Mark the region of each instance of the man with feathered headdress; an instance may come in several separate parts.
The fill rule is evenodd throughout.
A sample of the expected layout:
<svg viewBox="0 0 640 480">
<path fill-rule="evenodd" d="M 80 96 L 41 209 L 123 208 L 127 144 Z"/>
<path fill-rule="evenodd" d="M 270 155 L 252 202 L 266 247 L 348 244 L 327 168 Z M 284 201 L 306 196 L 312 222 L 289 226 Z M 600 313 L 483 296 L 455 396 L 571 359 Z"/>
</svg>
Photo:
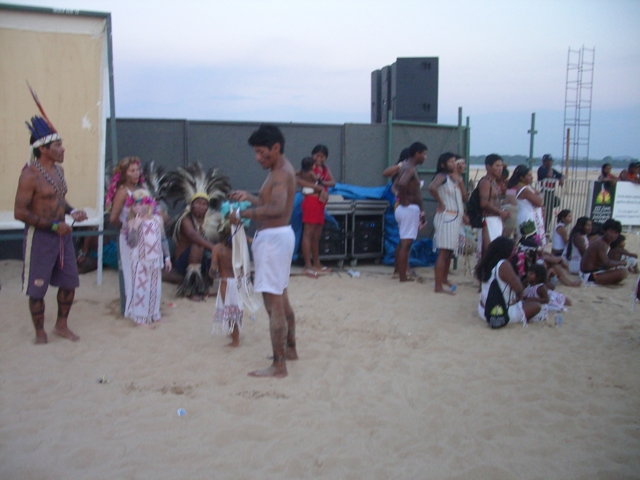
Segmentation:
<svg viewBox="0 0 640 480">
<path fill-rule="evenodd" d="M 34 99 L 43 117 L 33 116 L 30 123 L 25 122 L 31 133 L 30 144 L 31 153 L 29 162 L 22 170 L 16 195 L 14 213 L 16 219 L 25 223 L 23 285 L 23 292 L 29 296 L 29 307 L 36 333 L 35 343 L 40 344 L 47 343 L 47 336 L 44 330 L 44 297 L 50 284 L 59 287 L 57 298 L 58 306 L 58 314 L 53 333 L 76 342 L 79 338 L 68 328 L 67 319 L 79 281 L 74 248 L 71 237 L 71 227 L 65 223 L 65 214 L 69 214 L 77 221 L 87 220 L 86 212 L 72 208 L 66 200 L 67 186 L 62 168 L 58 165 L 64 161 L 64 150 L 62 140 L 42 108 L 35 92 L 31 90 Z"/>
<path fill-rule="evenodd" d="M 227 178 L 219 174 L 218 170 L 212 168 L 205 174 L 198 162 L 181 168 L 167 174 L 162 181 L 163 196 L 169 197 L 177 196 L 185 201 L 186 207 L 173 223 L 173 239 L 176 245 L 172 260 L 174 269 L 163 277 L 164 281 L 180 284 L 177 290 L 177 296 L 185 296 L 195 300 L 200 300 L 206 295 L 208 288 L 207 278 L 210 265 L 210 253 L 218 239 L 217 228 L 221 220 L 221 215 L 216 209 L 220 201 L 226 198 L 231 187 Z"/>
</svg>

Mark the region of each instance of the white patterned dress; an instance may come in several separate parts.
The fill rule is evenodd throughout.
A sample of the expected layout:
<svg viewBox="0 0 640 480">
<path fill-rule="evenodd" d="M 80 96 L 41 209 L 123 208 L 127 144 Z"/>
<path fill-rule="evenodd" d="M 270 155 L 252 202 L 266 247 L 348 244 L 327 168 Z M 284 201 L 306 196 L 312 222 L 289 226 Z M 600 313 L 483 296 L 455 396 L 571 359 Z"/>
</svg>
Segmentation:
<svg viewBox="0 0 640 480">
<path fill-rule="evenodd" d="M 453 251 L 457 253 L 459 245 L 460 227 L 463 221 L 464 207 L 461 191 L 459 185 L 455 182 L 447 174 L 446 181 L 437 188 L 438 194 L 445 207 L 445 211 L 436 213 L 434 217 L 435 241 L 434 248 L 440 248 Z"/>
<path fill-rule="evenodd" d="M 164 232 L 159 221 L 155 217 L 143 220 L 137 230 L 137 243 L 130 248 L 130 265 L 131 293 L 127 295 L 125 317 L 129 318 L 137 324 L 147 324 L 160 320 L 161 286 L 162 282 L 161 271 L 164 265 L 162 241 L 164 237 Z"/>
</svg>

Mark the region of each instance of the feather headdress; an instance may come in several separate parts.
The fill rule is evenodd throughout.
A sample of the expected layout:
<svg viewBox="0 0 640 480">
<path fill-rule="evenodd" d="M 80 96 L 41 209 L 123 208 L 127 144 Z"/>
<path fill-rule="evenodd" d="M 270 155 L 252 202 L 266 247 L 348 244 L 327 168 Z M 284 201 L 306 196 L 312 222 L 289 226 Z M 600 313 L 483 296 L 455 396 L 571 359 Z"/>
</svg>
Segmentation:
<svg viewBox="0 0 640 480">
<path fill-rule="evenodd" d="M 217 228 L 221 220 L 221 216 L 217 209 L 222 200 L 226 199 L 231 187 L 228 178 L 220 174 L 218 169 L 210 168 L 205 174 L 200 164 L 196 162 L 185 167 L 179 167 L 175 170 L 164 175 L 160 189 L 165 198 L 177 197 L 175 203 L 180 200 L 185 201 L 186 205 L 184 212 L 178 217 L 173 227 L 173 238 L 177 242 L 182 220 L 191 213 L 191 203 L 198 198 L 205 198 L 210 205 L 205 217 L 203 225 L 205 239 L 216 243 L 218 237 Z"/>
<path fill-rule="evenodd" d="M 28 87 L 35 102 L 43 117 L 35 116 L 31 117 L 31 125 L 29 122 L 25 122 L 34 140 L 30 145 L 30 155 L 29 162 L 30 166 L 34 162 L 35 158 L 33 154 L 33 149 L 61 139 L 55 128 L 45 112 L 40 102 L 36 93 L 27 81 Z"/>
</svg>

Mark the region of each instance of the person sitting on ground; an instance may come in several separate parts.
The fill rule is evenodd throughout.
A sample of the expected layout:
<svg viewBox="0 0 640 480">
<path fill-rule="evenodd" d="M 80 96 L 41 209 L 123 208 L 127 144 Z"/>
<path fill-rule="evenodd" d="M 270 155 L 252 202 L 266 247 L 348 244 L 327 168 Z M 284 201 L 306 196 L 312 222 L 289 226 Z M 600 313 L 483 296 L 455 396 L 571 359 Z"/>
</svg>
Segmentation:
<svg viewBox="0 0 640 480">
<path fill-rule="evenodd" d="M 175 295 L 201 302 L 208 294 L 210 284 L 208 274 L 210 263 L 210 253 L 218 239 L 217 229 L 221 219 L 221 214 L 217 209 L 220 203 L 225 200 L 231 187 L 227 177 L 220 175 L 218 170 L 212 168 L 205 174 L 198 162 L 184 167 L 180 167 L 163 178 L 167 186 L 164 190 L 167 197 L 181 196 L 185 201 L 186 206 L 183 212 L 172 222 L 173 240 L 176 246 L 172 257 L 173 269 L 170 273 L 163 275 L 163 281 L 179 284 Z"/>
<path fill-rule="evenodd" d="M 618 261 L 625 261 L 628 269 L 630 273 L 637 274 L 638 272 L 637 263 L 638 255 L 634 253 L 630 252 L 625 249 L 626 239 L 624 235 L 620 234 L 618 238 L 611 243 L 609 253 L 608 251 L 608 256 L 611 260 Z"/>
<path fill-rule="evenodd" d="M 608 285 L 620 283 L 628 276 L 628 271 L 626 267 L 626 261 L 615 261 L 610 259 L 607 254 L 610 248 L 610 244 L 617 239 L 621 232 L 622 228 L 620 222 L 613 219 L 609 219 L 602 225 L 602 235 L 591 243 L 583 255 L 580 267 L 580 277 L 585 284 L 591 282 L 600 285 Z"/>
<path fill-rule="evenodd" d="M 601 173 L 597 180 L 603 182 L 614 184 L 619 180 L 611 173 L 612 167 L 611 163 L 604 163 L 601 168 Z"/>
<path fill-rule="evenodd" d="M 579 274 L 581 260 L 589 244 L 588 236 L 592 228 L 592 222 L 589 217 L 583 216 L 578 219 L 575 225 L 570 232 L 566 248 L 563 254 L 563 258 L 567 261 L 569 272 L 575 275 Z"/>
<path fill-rule="evenodd" d="M 318 174 L 314 170 L 315 160 L 311 157 L 304 157 L 301 162 L 301 169 L 296 172 L 296 182 L 301 187 L 304 197 L 301 205 L 303 226 L 303 232 L 301 244 L 305 265 L 302 272 L 309 277 L 317 279 L 319 275 L 329 273 L 328 268 L 322 265 L 319 258 L 319 247 L 321 234 L 325 223 L 325 207 L 328 200 L 328 191 L 323 185 Z"/>
<path fill-rule="evenodd" d="M 484 313 L 486 300 L 488 296 L 490 284 L 496 277 L 504 297 L 505 303 L 508 307 L 509 324 L 524 323 L 531 321 L 537 321 L 543 317 L 538 317 L 542 308 L 539 301 L 531 299 L 522 299 L 524 288 L 509 259 L 515 251 L 515 242 L 507 237 L 499 236 L 489 244 L 484 255 L 482 256 L 475 269 L 475 276 L 481 283 L 481 292 L 478 307 L 478 314 L 482 319 L 486 320 Z"/>
<path fill-rule="evenodd" d="M 219 287 L 216 302 L 212 333 L 229 334 L 232 340 L 229 346 L 234 347 L 239 346 L 239 334 L 242 327 L 243 317 L 243 305 L 238 293 L 238 286 L 234 274 L 232 256 L 232 226 L 227 216 L 218 226 L 219 241 L 212 250 L 211 267 L 209 273 L 211 277 L 217 277 L 219 281 Z"/>
<path fill-rule="evenodd" d="M 527 286 L 523 293 L 523 297 L 536 300 L 541 303 L 545 321 L 549 312 L 555 312 L 564 311 L 566 306 L 571 306 L 571 301 L 564 295 L 551 289 L 548 289 L 546 284 L 547 276 L 547 272 L 544 266 L 540 264 L 536 264 L 531 268 L 527 274 Z"/>
<path fill-rule="evenodd" d="M 561 281 L 564 285 L 572 287 L 580 287 L 583 282 L 579 279 L 573 279 L 569 273 L 569 264 L 562 256 L 556 256 L 541 249 L 539 249 L 539 253 L 544 263 L 545 267 L 555 273 L 557 279 Z"/>
<path fill-rule="evenodd" d="M 567 227 L 572 223 L 572 214 L 570 210 L 564 209 L 558 213 L 556 226 L 553 233 L 552 240 L 552 251 L 553 255 L 560 257 L 563 253 L 568 242 L 569 233 Z"/>
<path fill-rule="evenodd" d="M 639 184 L 640 182 L 639 172 L 640 168 L 640 162 L 634 162 L 629 163 L 628 169 L 621 171 L 619 175 L 619 181 L 627 181 Z"/>
</svg>

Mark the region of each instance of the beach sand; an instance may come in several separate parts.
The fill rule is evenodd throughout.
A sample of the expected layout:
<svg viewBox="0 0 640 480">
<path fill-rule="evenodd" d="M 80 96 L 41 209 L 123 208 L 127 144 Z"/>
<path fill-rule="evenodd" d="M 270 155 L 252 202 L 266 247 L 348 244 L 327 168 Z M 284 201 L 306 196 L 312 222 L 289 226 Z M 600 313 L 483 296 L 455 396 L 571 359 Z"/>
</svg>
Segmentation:
<svg viewBox="0 0 640 480">
<path fill-rule="evenodd" d="M 249 378 L 247 371 L 268 366 L 271 349 L 265 310 L 258 311 L 254 322 L 246 312 L 239 349 L 227 348 L 228 338 L 210 335 L 215 298 L 201 304 L 173 297 L 174 286 L 163 284 L 163 322 L 154 330 L 137 327 L 119 316 L 117 272 L 105 270 L 104 285 L 97 287 L 95 272 L 82 276 L 68 324 L 82 338 L 77 344 L 54 336 L 55 290 L 48 291 L 45 324 L 50 344 L 36 347 L 26 299 L 20 292 L 20 261 L 1 261 L 0 322 L 0 479 L 271 479 L 640 479 L 640 305 L 632 314 L 634 275 L 621 287 L 558 288 L 575 302 L 558 328 L 552 321 L 491 331 L 477 315 L 477 287 L 461 267 L 451 275 L 459 290 L 455 297 L 433 293 L 433 268 L 418 269 L 426 283 L 401 284 L 391 280 L 392 267 L 358 264 L 359 278 L 352 278 L 343 270 L 314 281 L 294 270 L 288 292 L 296 314 L 299 361 L 288 362 L 289 377 L 281 380 Z M 631 234 L 626 248 L 639 251 L 638 236 Z"/>
</svg>

